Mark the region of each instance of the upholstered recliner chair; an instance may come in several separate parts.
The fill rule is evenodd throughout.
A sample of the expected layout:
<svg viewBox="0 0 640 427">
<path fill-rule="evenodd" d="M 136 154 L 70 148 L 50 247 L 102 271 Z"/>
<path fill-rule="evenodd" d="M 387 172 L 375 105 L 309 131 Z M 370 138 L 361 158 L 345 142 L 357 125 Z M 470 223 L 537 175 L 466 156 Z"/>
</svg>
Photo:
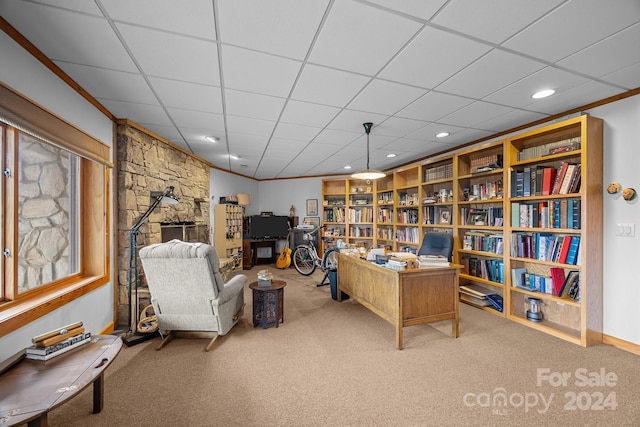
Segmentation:
<svg viewBox="0 0 640 427">
<path fill-rule="evenodd" d="M 205 352 L 210 349 L 218 337 L 227 334 L 242 316 L 244 307 L 244 289 L 247 279 L 245 275 L 236 275 L 225 283 L 221 275 L 218 256 L 213 246 L 203 243 L 187 243 L 176 239 L 168 242 L 146 246 L 139 251 L 150 294 L 151 300 L 158 323 L 158 327 L 163 339 L 157 349 L 164 347 L 174 336 L 176 331 L 194 331 L 215 332 L 216 334 L 206 347 Z"/>
</svg>

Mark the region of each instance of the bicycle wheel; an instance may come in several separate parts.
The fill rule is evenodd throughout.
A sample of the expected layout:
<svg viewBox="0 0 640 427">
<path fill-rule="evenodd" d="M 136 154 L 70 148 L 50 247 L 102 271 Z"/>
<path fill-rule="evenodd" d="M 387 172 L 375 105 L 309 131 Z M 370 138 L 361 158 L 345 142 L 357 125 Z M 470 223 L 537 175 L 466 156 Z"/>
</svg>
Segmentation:
<svg viewBox="0 0 640 427">
<path fill-rule="evenodd" d="M 338 256 L 337 258 L 338 249 L 333 248 L 326 251 L 323 257 L 321 267 L 323 271 L 332 270 L 337 270 L 338 266 Z"/>
<path fill-rule="evenodd" d="M 293 263 L 296 270 L 301 274 L 307 276 L 311 275 L 315 271 L 316 267 L 315 259 L 311 250 L 309 247 L 302 245 L 296 248 L 293 255 Z"/>
</svg>

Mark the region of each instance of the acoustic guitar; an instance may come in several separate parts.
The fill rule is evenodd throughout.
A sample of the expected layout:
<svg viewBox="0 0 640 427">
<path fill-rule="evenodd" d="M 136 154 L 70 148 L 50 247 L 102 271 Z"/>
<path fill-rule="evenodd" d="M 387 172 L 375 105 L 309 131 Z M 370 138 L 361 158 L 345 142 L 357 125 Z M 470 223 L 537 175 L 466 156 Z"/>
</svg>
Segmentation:
<svg viewBox="0 0 640 427">
<path fill-rule="evenodd" d="M 291 255 L 292 251 L 289 247 L 289 238 L 287 238 L 286 245 L 282 249 L 278 258 L 276 262 L 276 267 L 280 269 L 284 269 L 289 268 L 289 267 L 291 263 Z"/>
</svg>

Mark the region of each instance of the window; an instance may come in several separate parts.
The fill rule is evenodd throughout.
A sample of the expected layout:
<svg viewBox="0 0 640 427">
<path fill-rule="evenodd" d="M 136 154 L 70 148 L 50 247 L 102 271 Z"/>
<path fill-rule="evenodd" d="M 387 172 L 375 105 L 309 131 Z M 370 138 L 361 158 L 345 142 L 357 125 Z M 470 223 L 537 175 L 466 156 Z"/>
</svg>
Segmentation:
<svg viewBox="0 0 640 427">
<path fill-rule="evenodd" d="M 73 154 L 18 131 L 18 167 L 16 175 L 18 186 L 17 220 L 18 224 L 17 281 L 17 294 L 19 295 L 79 272 L 79 242 L 78 238 L 79 210 L 79 157 Z"/>
<path fill-rule="evenodd" d="M 0 83 L 0 157 L 3 172 L 0 193 L 2 224 L 0 231 L 3 255 L 0 262 L 2 285 L 0 289 L 0 337 L 32 321 L 109 282 L 108 200 L 109 192 L 108 184 L 110 175 L 109 147 L 4 86 Z"/>
</svg>

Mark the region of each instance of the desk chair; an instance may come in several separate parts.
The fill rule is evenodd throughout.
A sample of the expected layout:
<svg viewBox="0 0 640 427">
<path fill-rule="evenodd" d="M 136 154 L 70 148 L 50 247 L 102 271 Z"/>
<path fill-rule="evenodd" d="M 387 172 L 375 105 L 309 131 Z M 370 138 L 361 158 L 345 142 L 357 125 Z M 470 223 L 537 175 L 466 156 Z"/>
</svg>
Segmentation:
<svg viewBox="0 0 640 427">
<path fill-rule="evenodd" d="M 451 262 L 454 242 L 453 235 L 449 233 L 429 231 L 424 235 L 422 243 L 417 255 L 437 255 L 445 257 Z"/>
</svg>

